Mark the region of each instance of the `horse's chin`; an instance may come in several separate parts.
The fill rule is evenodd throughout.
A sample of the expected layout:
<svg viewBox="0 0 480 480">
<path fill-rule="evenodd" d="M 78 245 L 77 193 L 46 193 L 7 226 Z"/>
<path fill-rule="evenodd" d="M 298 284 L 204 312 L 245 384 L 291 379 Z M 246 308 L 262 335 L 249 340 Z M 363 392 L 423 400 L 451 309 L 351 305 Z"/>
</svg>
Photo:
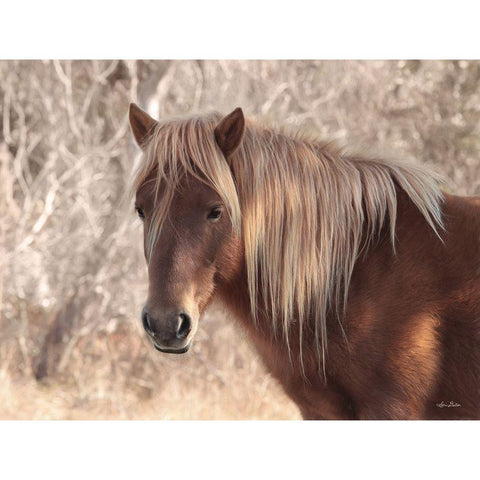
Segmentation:
<svg viewBox="0 0 480 480">
<path fill-rule="evenodd" d="M 155 343 L 153 343 L 154 348 L 158 351 L 163 353 L 174 354 L 181 354 L 186 353 L 189 349 L 191 345 L 191 341 L 188 343 L 183 347 L 178 349 L 174 349 L 162 347 L 159 346 Z"/>
</svg>

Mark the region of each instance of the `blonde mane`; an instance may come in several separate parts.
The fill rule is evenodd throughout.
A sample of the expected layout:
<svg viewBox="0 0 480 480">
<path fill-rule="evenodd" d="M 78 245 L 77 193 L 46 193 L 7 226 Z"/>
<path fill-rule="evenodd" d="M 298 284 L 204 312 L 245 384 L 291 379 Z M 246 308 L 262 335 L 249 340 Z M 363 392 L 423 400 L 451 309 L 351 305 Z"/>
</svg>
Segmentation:
<svg viewBox="0 0 480 480">
<path fill-rule="evenodd" d="M 327 340 L 327 310 L 337 312 L 339 319 L 345 308 L 352 272 L 358 256 L 377 236 L 381 228 L 388 222 L 391 241 L 394 249 L 397 211 L 396 185 L 405 192 L 435 232 L 442 227 L 441 210 L 442 196 L 436 176 L 424 168 L 376 159 L 354 159 L 328 144 L 288 134 L 247 121 L 244 139 L 228 165 L 214 138 L 214 129 L 222 117 L 217 112 L 208 115 L 169 120 L 157 123 L 145 147 L 145 156 L 133 183 L 136 190 L 157 167 L 156 189 L 163 179 L 168 187 L 156 208 L 155 218 L 147 237 L 148 253 L 152 251 L 181 175 L 187 172 L 207 182 L 220 196 L 228 209 L 234 230 L 243 237 L 244 243 L 252 317 L 256 320 L 258 308 L 267 308 L 274 331 L 281 329 L 288 346 L 289 330 L 295 324 L 300 336 L 300 351 L 306 319 L 314 319 L 315 339 L 320 362 L 324 369 Z"/>
</svg>

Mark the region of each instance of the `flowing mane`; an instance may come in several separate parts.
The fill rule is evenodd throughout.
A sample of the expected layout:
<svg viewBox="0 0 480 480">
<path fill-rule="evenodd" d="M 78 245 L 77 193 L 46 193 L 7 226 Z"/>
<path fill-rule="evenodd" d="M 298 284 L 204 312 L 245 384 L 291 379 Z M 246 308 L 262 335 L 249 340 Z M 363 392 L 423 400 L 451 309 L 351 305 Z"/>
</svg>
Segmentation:
<svg viewBox="0 0 480 480">
<path fill-rule="evenodd" d="M 214 129 L 222 117 L 218 112 L 207 115 L 165 120 L 157 123 L 144 148 L 145 154 L 134 181 L 135 190 L 156 170 L 156 189 L 163 180 L 166 187 L 158 204 L 147 237 L 147 259 L 150 254 L 167 215 L 174 192 L 183 174 L 187 172 L 208 183 L 220 196 L 229 212 L 234 230 L 243 237 L 252 315 L 254 321 L 258 308 L 268 308 L 274 331 L 281 330 L 288 345 L 290 328 L 298 328 L 301 346 L 305 323 L 310 318 L 314 318 L 315 342 L 321 364 L 325 365 L 327 310 L 337 312 L 339 320 L 345 307 L 353 268 L 360 253 L 370 245 L 384 226 L 388 225 L 391 243 L 394 250 L 397 210 L 397 188 L 402 189 L 422 214 L 429 226 L 436 232 L 442 228 L 441 208 L 442 194 L 438 186 L 438 177 L 421 167 L 383 160 L 351 156 L 330 144 L 274 129 L 247 120 L 243 142 L 227 163 L 215 140 Z"/>
</svg>

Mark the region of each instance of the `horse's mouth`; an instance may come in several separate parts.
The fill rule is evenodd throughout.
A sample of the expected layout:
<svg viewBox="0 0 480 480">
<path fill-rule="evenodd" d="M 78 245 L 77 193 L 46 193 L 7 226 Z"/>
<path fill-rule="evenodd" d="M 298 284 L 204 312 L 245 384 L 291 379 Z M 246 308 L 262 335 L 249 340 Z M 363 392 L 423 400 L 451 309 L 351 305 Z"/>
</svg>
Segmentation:
<svg viewBox="0 0 480 480">
<path fill-rule="evenodd" d="M 162 353 L 177 354 L 181 354 L 186 353 L 189 349 L 191 345 L 191 342 L 179 349 L 174 349 L 162 347 L 158 346 L 154 341 L 153 344 L 156 350 L 162 352 Z"/>
</svg>

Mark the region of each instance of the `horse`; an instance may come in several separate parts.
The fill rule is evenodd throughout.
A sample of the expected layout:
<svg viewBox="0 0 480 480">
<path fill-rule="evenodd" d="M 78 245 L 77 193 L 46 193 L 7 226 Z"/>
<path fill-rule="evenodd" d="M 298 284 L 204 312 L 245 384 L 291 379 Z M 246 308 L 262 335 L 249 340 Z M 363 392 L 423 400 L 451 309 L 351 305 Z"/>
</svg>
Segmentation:
<svg viewBox="0 0 480 480">
<path fill-rule="evenodd" d="M 144 248 L 149 280 L 148 299 L 141 313 L 142 324 L 157 351 L 173 354 L 188 352 L 199 326 L 199 319 L 213 301 L 220 301 L 249 336 L 267 369 L 297 406 L 304 419 L 480 419 L 480 198 L 455 196 L 444 191 L 440 177 L 422 166 L 355 153 L 306 134 L 270 127 L 245 117 L 240 107 L 224 117 L 217 112 L 156 120 L 132 103 L 129 110 L 130 128 L 143 155 L 133 181 L 136 211 L 144 223 Z"/>
</svg>

